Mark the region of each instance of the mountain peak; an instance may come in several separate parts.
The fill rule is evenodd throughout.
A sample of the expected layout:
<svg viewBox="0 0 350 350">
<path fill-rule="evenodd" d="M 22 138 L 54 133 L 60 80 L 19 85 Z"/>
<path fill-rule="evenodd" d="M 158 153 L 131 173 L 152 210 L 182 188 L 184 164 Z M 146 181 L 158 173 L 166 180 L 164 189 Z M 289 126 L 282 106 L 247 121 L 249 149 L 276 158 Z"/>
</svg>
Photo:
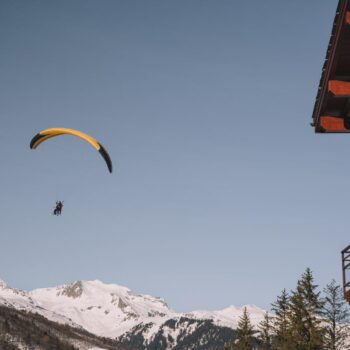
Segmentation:
<svg viewBox="0 0 350 350">
<path fill-rule="evenodd" d="M 61 294 L 74 299 L 79 297 L 82 295 L 83 291 L 83 286 L 82 281 L 77 281 L 67 285 L 63 290 Z"/>
<path fill-rule="evenodd" d="M 0 280 L 0 289 L 4 289 L 7 288 L 7 285 L 5 281 L 1 279 Z"/>
<path fill-rule="evenodd" d="M 253 313 L 258 312 L 260 313 L 262 310 L 261 308 L 253 304 L 248 304 L 238 307 L 234 305 L 231 305 L 226 308 L 220 311 L 235 312 L 242 312 L 243 314 L 243 309 L 244 311 L 245 307 L 248 313 L 253 312 Z"/>
</svg>

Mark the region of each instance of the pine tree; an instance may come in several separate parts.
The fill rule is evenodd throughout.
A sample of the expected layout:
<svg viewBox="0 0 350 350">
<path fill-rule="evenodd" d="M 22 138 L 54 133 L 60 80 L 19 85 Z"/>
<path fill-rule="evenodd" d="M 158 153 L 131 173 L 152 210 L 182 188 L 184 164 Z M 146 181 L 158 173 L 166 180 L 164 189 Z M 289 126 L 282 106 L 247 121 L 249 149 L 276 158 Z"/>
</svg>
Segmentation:
<svg viewBox="0 0 350 350">
<path fill-rule="evenodd" d="M 288 332 L 289 339 L 289 343 L 292 348 L 296 350 L 302 350 L 307 349 L 307 344 L 308 332 L 306 322 L 306 316 L 304 300 L 301 293 L 297 292 L 291 292 L 293 293 L 290 299 L 290 305 L 289 322 L 290 324 Z"/>
<path fill-rule="evenodd" d="M 259 331 L 260 346 L 259 347 L 260 350 L 271 350 L 272 348 L 272 330 L 271 319 L 270 315 L 266 312 L 264 316 L 264 320 L 260 323 L 258 327 Z"/>
<path fill-rule="evenodd" d="M 347 305 L 343 298 L 342 292 L 342 288 L 336 284 L 335 280 L 332 280 L 330 284 L 328 284 L 324 290 L 325 296 L 325 302 L 322 313 L 325 323 L 326 321 L 325 332 L 325 340 L 324 349 L 331 350 L 350 349 L 350 346 L 346 346 L 346 341 L 350 342 L 350 329 L 347 323 L 350 323 L 350 313 Z"/>
<path fill-rule="evenodd" d="M 275 348 L 278 350 L 284 350 L 293 349 L 291 340 L 290 329 L 290 307 L 289 302 L 290 298 L 288 294 L 284 288 L 280 296 L 278 296 L 276 302 L 272 304 L 272 310 L 275 315 L 273 319 L 272 326 L 273 331 L 275 338 Z"/>
<path fill-rule="evenodd" d="M 224 348 L 223 350 L 234 350 L 234 343 L 225 343 Z"/>
<path fill-rule="evenodd" d="M 254 334 L 256 333 L 251 324 L 249 314 L 246 307 L 245 306 L 243 310 L 243 314 L 240 318 L 238 323 L 237 334 L 237 338 L 234 345 L 233 349 L 238 350 L 253 350 Z"/>
<path fill-rule="evenodd" d="M 290 328 L 295 350 L 318 350 L 323 348 L 323 329 L 321 325 L 321 318 L 323 303 L 320 297 L 320 292 L 317 292 L 317 285 L 314 284 L 314 279 L 311 271 L 308 267 L 299 281 L 298 280 L 296 291 L 292 292 L 292 295 L 290 299 Z"/>
</svg>

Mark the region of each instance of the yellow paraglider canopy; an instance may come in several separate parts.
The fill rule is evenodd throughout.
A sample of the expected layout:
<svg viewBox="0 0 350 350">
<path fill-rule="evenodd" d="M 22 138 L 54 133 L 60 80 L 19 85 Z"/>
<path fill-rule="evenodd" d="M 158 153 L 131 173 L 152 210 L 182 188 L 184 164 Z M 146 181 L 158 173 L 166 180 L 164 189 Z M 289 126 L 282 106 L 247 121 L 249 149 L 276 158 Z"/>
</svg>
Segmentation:
<svg viewBox="0 0 350 350">
<path fill-rule="evenodd" d="M 104 159 L 106 163 L 110 173 L 112 172 L 112 163 L 109 155 L 105 148 L 101 144 L 100 142 L 91 136 L 81 131 L 76 130 L 67 128 L 49 128 L 41 131 L 33 137 L 30 143 L 30 148 L 35 149 L 43 142 L 50 138 L 55 137 L 60 135 L 69 134 L 81 138 L 89 143 L 101 154 Z"/>
</svg>

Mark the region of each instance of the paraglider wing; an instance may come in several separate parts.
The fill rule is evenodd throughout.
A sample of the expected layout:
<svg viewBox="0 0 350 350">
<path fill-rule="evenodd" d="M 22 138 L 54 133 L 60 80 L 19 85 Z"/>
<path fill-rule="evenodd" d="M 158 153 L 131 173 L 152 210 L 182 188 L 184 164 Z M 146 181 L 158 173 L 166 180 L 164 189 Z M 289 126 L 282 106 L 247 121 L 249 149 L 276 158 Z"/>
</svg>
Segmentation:
<svg viewBox="0 0 350 350">
<path fill-rule="evenodd" d="M 33 137 L 30 143 L 30 148 L 35 149 L 43 142 L 50 138 L 55 137 L 60 135 L 69 134 L 81 138 L 91 144 L 102 156 L 106 163 L 110 173 L 112 173 L 112 162 L 110 157 L 106 149 L 102 146 L 100 142 L 91 136 L 83 132 L 77 130 L 66 128 L 50 128 L 41 131 Z"/>
</svg>

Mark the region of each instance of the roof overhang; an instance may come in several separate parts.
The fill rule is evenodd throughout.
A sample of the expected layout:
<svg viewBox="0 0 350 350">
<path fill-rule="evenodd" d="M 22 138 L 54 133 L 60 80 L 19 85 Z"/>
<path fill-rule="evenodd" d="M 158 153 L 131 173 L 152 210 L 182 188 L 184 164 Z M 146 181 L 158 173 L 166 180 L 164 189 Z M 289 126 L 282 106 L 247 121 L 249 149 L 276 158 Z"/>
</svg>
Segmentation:
<svg viewBox="0 0 350 350">
<path fill-rule="evenodd" d="M 320 81 L 312 117 L 313 121 L 312 126 L 314 126 L 316 133 L 343 133 L 350 132 L 350 0 L 339 0 L 337 9 L 333 25 L 332 32 L 328 47 Z"/>
</svg>

